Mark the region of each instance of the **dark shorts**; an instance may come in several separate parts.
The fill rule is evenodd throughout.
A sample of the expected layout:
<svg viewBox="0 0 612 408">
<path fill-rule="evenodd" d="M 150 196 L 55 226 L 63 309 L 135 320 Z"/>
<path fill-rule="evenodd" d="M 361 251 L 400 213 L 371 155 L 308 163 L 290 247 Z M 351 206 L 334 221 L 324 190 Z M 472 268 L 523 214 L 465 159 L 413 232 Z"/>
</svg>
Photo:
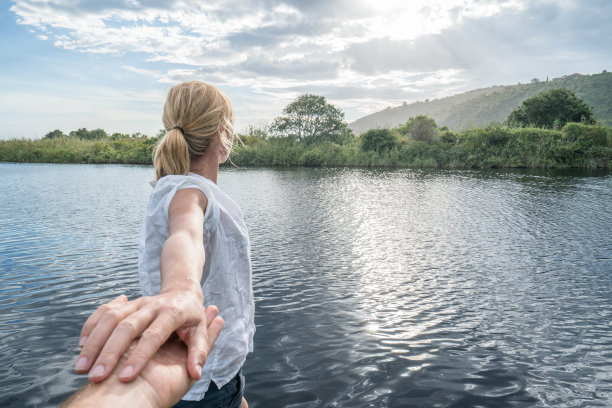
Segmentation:
<svg viewBox="0 0 612 408">
<path fill-rule="evenodd" d="M 219 389 L 212 380 L 203 400 L 197 401 L 189 401 L 181 400 L 173 407 L 178 408 L 240 408 L 244 390 L 244 378 L 241 369 L 236 376 L 225 385 Z"/>
</svg>

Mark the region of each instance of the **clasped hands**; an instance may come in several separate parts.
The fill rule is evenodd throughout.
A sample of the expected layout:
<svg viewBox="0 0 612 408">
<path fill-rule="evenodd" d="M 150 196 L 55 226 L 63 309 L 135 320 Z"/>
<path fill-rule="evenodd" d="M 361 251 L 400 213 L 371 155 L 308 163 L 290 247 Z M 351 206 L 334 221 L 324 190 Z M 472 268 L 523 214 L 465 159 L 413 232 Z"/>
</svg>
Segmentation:
<svg viewBox="0 0 612 408">
<path fill-rule="evenodd" d="M 214 305 L 204 308 L 201 291 L 171 290 L 155 296 L 143 297 L 130 302 L 124 294 L 98 308 L 87 320 L 82 330 L 79 342 L 82 349 L 75 367 L 77 373 L 89 372 L 88 379 L 95 384 L 104 381 L 115 369 L 121 358 L 131 345 L 130 353 L 119 368 L 118 379 L 122 382 L 129 382 L 138 376 L 155 354 L 175 332 L 187 347 L 187 357 L 186 366 L 190 379 L 200 380 L 202 368 L 223 324 L 223 320 L 217 316 L 217 309 Z M 131 344 L 137 339 L 137 344 Z"/>
</svg>

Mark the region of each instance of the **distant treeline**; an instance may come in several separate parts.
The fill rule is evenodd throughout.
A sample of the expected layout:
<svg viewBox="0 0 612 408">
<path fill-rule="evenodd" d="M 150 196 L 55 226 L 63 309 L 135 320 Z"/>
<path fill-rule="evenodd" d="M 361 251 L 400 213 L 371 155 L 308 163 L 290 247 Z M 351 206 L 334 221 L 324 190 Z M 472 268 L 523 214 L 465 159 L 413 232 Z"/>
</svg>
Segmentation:
<svg viewBox="0 0 612 408">
<path fill-rule="evenodd" d="M 300 165 L 305 166 L 378 166 L 403 167 L 486 168 L 608 168 L 612 155 L 612 128 L 576 123 L 568 123 L 561 130 L 532 128 L 512 128 L 504 126 L 492 126 L 457 133 L 442 129 L 437 140 L 413 140 L 402 128 L 370 130 L 359 137 L 348 137 L 339 143 L 327 141 L 315 144 L 300 143 L 293 139 L 273 137 L 264 138 L 260 135 L 242 136 L 243 145 L 236 145 L 230 158 L 235 165 L 282 166 Z"/>
<path fill-rule="evenodd" d="M 89 140 L 65 136 L 51 138 L 45 138 L 37 140 L 18 139 L 8 140 L 0 140 L 0 161 L 42 163 L 95 163 L 100 164 L 104 163 L 127 164 L 151 164 L 153 149 L 158 139 L 144 136 L 115 139 L 110 138 Z"/>
<path fill-rule="evenodd" d="M 306 94 L 301 96 L 285 108 L 280 116 L 270 125 L 252 126 L 236 138 L 230 161 L 238 166 L 364 166 L 473 168 L 608 168 L 612 153 L 612 128 L 596 123 L 590 107 L 568 90 L 557 89 L 542 93 L 527 100 L 510 114 L 505 122 L 480 128 L 454 132 L 445 127 L 438 127 L 433 119 L 426 116 L 418 116 L 394 128 L 372 129 L 356 137 L 346 125 L 342 111 L 327 103 L 324 97 Z M 162 129 L 154 138 L 139 133 L 130 135 L 115 133 L 110 135 L 101 129 L 89 130 L 82 128 L 65 135 L 59 130 L 50 131 L 40 140 L 19 139 L 0 141 L 0 161 L 22 162 L 151 164 L 154 146 L 165 133 Z"/>
<path fill-rule="evenodd" d="M 273 137 L 259 129 L 252 128 L 238 140 L 229 159 L 237 166 L 376 166 L 409 167 L 488 168 L 526 167 L 531 168 L 608 168 L 612 155 L 612 129 L 608 127 L 575 123 L 568 123 L 562 129 L 514 128 L 502 126 L 493 126 L 456 133 L 445 130 L 440 131 L 438 140 L 412 140 L 404 128 L 370 130 L 358 137 L 346 132 L 341 140 L 312 143 L 300 142 L 293 138 Z M 50 163 L 94 163 L 151 164 L 153 148 L 158 139 L 154 137 L 144 137 L 116 139 L 87 140 L 65 137 L 31 140 L 20 139 L 0 141 L 0 161 Z"/>
</svg>

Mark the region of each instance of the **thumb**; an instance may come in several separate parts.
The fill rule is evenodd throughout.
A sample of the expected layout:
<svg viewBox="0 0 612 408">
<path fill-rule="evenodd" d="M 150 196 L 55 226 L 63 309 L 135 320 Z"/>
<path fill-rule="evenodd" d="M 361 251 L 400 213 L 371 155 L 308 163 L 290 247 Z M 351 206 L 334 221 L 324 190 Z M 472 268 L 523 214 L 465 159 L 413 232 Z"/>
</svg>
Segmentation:
<svg viewBox="0 0 612 408">
<path fill-rule="evenodd" d="M 202 368 L 217 339 L 224 324 L 224 320 L 219 316 L 213 316 L 212 321 L 208 318 L 208 328 L 203 321 L 189 336 L 187 366 L 190 377 L 195 380 L 200 380 Z"/>
<path fill-rule="evenodd" d="M 210 350 L 205 322 L 199 325 L 191 332 L 187 343 L 188 347 L 187 367 L 190 377 L 195 380 L 199 380 L 201 377 L 201 372 L 208 356 Z"/>
</svg>

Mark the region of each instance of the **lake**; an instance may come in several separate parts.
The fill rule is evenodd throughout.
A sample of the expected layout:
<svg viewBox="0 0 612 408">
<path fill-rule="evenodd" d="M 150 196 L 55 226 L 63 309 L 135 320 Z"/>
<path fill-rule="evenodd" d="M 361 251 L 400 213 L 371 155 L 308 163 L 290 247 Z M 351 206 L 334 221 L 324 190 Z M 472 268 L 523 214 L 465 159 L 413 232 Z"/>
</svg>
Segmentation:
<svg viewBox="0 0 612 408">
<path fill-rule="evenodd" d="M 223 168 L 218 183 L 243 209 L 251 237 L 257 330 L 254 349 L 245 366 L 247 401 L 254 407 L 612 407 L 612 174 L 604 172 L 563 171 L 501 171 L 290 168 Z M 137 273 L 137 241 L 154 171 L 149 167 L 0 163 L 0 407 L 55 406 L 86 381 L 72 371 L 78 352 L 77 339 L 85 319 L 99 305 L 125 292 L 130 298 L 139 296 Z"/>
</svg>

